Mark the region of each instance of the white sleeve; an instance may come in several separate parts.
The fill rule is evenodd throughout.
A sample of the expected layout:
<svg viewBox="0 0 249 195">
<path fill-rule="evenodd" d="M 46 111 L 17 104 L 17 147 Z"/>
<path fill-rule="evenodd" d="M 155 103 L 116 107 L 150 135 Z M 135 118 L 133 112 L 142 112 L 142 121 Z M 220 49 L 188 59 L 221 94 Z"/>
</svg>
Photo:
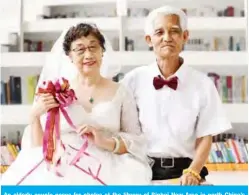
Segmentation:
<svg viewBox="0 0 249 195">
<path fill-rule="evenodd" d="M 147 141 L 143 133 L 142 132 L 141 127 L 139 122 L 138 113 L 135 101 L 132 95 L 124 86 L 124 92 L 122 105 L 121 110 L 121 131 L 119 134 L 120 136 L 124 142 L 129 153 L 143 161 L 147 161 L 147 157 L 146 153 L 147 147 Z"/>
<path fill-rule="evenodd" d="M 122 85 L 123 84 L 133 95 L 135 91 L 135 83 L 134 76 L 135 78 L 134 74 L 135 74 L 134 70 L 132 71 L 128 72 L 130 73 L 125 74 L 124 78 L 120 81 Z"/>
<path fill-rule="evenodd" d="M 215 86 L 212 82 L 211 80 L 207 80 L 207 85 L 205 86 L 205 90 L 203 94 L 202 104 L 201 107 L 198 118 L 196 131 L 197 135 L 197 139 L 198 138 L 209 135 L 213 135 L 213 136 L 224 132 L 232 128 L 231 125 L 230 121 L 228 120 L 225 112 L 219 95 L 217 90 Z"/>
</svg>

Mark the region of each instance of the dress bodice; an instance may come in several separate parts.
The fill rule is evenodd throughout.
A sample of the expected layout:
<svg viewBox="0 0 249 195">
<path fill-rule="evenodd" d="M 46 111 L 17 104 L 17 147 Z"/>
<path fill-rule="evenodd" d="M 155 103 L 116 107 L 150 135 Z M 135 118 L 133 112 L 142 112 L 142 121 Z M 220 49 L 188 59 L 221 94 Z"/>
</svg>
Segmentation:
<svg viewBox="0 0 249 195">
<path fill-rule="evenodd" d="M 122 91 L 122 87 L 119 87 L 117 91 L 112 99 L 108 101 L 98 103 L 94 105 L 91 111 L 91 112 L 86 111 L 82 105 L 77 101 L 65 109 L 76 127 L 79 127 L 79 125 L 87 124 L 106 132 L 113 134 L 118 133 L 120 130 L 120 120 L 121 108 L 123 100 Z M 70 133 L 75 130 L 73 129 L 72 129 L 68 123 L 62 115 L 61 116 L 61 133 L 64 134 Z"/>
</svg>

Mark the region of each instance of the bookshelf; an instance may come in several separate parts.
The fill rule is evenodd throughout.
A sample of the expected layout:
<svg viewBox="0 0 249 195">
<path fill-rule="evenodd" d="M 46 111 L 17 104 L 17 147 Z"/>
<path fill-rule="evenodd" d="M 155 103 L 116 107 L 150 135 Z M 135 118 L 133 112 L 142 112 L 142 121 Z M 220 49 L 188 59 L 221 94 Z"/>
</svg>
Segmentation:
<svg viewBox="0 0 249 195">
<path fill-rule="evenodd" d="M 24 19 L 20 21 L 16 20 L 8 24 L 8 32 L 4 36 L 0 36 L 0 45 L 5 45 L 14 44 L 9 35 L 16 33 L 22 35 L 19 43 L 21 50 L 17 52 L 0 53 L 0 67 L 3 72 L 19 72 L 20 76 L 25 75 L 24 71 L 31 72 L 35 69 L 39 70 L 43 67 L 48 51 L 36 52 L 24 52 L 23 47 L 23 39 L 45 40 L 49 38 L 54 41 L 58 37 L 59 33 L 67 27 L 78 22 L 93 22 L 111 38 L 118 37 L 119 41 L 118 51 L 114 51 L 111 58 L 108 58 L 108 63 L 114 65 L 122 63 L 126 72 L 135 67 L 148 64 L 154 60 L 153 52 L 137 50 L 131 51 L 124 51 L 124 38 L 127 36 L 137 36 L 143 40 L 143 29 L 145 20 L 145 16 L 122 16 L 114 15 L 110 17 L 105 16 L 101 17 L 97 16 L 89 17 L 65 18 L 41 19 L 40 15 L 61 9 L 67 11 L 71 9 L 76 11 L 83 6 L 89 7 L 100 6 L 107 6 L 106 9 L 116 7 L 117 0 L 66 0 L 62 1 L 56 0 L 34 0 L 33 4 L 26 4 L 28 0 L 24 0 Z M 247 51 L 190 51 L 182 51 L 182 57 L 184 57 L 186 64 L 200 70 L 207 72 L 211 71 L 229 75 L 248 75 L 248 66 Z M 213 15 L 198 17 L 190 15 L 188 24 L 191 36 L 198 35 L 202 35 L 229 36 L 229 34 L 237 36 L 244 35 L 246 30 L 246 18 L 237 16 L 235 17 L 216 17 Z M 205 7 L 216 7 L 218 11 L 228 6 L 233 6 L 239 9 L 244 9 L 244 0 L 222 0 L 218 1 L 214 0 L 205 1 L 195 0 L 159 0 L 155 1 L 147 0 L 127 0 L 127 9 L 134 9 L 145 8 L 152 9 L 167 3 L 181 7 L 191 8 L 204 6 Z M 31 105 L 2 105 L 0 108 L 2 116 L 1 123 L 2 131 L 8 131 L 8 127 L 19 126 L 25 126 L 28 122 L 28 115 L 24 115 L 31 109 Z M 217 184 L 229 184 L 240 185 L 247 184 L 247 172 L 243 171 L 212 171 L 208 177 L 211 182 Z M 229 104 L 223 104 L 228 117 L 233 124 L 248 124 L 248 103 L 233 103 Z M 12 24 L 17 21 L 21 23 Z M 233 178 L 232 182 L 230 178 Z"/>
<path fill-rule="evenodd" d="M 247 52 L 243 51 L 239 52 L 227 51 L 183 51 L 181 55 L 187 63 L 187 65 L 191 65 L 196 67 L 201 66 L 206 66 L 214 68 L 218 66 L 236 66 L 234 67 L 242 66 L 242 68 L 248 68 L 247 57 Z M 13 52 L 9 53 L 1 53 L 1 60 L 0 67 L 6 67 L 4 68 L 13 67 L 42 67 L 45 62 L 46 56 L 49 52 Z M 113 57 L 110 59 L 108 59 L 107 63 L 114 65 L 122 63 L 122 65 L 127 66 L 135 66 L 146 65 L 154 61 L 154 56 L 153 52 L 149 51 L 115 51 L 109 55 Z M 202 60 L 195 60 L 197 59 L 204 59 Z"/>
</svg>

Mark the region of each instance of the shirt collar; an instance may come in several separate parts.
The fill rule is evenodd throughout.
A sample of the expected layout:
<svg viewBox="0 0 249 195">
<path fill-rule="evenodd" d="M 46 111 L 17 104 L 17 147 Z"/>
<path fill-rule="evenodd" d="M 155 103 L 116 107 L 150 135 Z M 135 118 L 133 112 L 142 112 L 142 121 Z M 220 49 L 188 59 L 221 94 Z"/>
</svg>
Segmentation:
<svg viewBox="0 0 249 195">
<path fill-rule="evenodd" d="M 168 78 L 168 79 L 173 77 L 176 76 L 177 76 L 180 82 L 184 82 L 184 79 L 186 75 L 186 70 L 187 68 L 185 64 L 184 66 L 184 60 L 181 56 L 180 58 L 181 62 L 180 61 L 181 65 L 175 73 Z M 161 77 L 165 79 L 160 70 L 156 61 L 151 65 L 151 66 L 153 70 L 152 73 L 153 71 L 153 76 L 156 76 L 160 75 Z"/>
</svg>

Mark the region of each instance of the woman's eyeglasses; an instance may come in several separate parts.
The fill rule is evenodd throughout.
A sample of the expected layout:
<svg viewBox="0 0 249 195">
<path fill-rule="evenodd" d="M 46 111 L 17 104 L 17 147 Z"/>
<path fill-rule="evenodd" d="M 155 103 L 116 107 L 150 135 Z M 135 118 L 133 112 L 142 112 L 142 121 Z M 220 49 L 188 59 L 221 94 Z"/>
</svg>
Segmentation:
<svg viewBox="0 0 249 195">
<path fill-rule="evenodd" d="M 88 49 L 89 52 L 94 53 L 98 52 L 100 48 L 100 45 L 94 44 L 96 45 L 90 45 L 86 47 L 80 47 L 72 49 L 72 51 L 76 53 L 76 55 L 80 56 L 84 55 L 87 49 Z"/>
</svg>

